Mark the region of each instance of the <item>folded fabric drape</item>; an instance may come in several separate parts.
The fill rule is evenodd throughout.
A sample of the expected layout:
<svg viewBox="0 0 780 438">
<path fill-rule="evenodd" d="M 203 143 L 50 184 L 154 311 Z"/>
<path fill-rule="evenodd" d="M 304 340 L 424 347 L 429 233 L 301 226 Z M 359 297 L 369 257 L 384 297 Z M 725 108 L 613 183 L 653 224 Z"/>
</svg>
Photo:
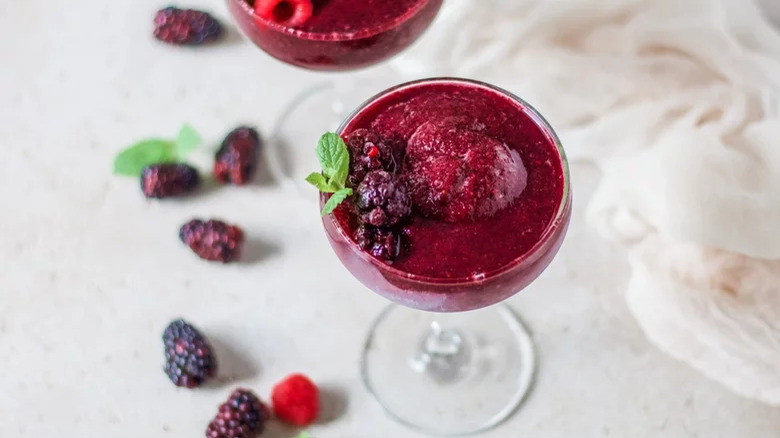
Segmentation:
<svg viewBox="0 0 780 438">
<path fill-rule="evenodd" d="M 536 106 L 559 130 L 571 160 L 593 162 L 603 175 L 588 208 L 587 219 L 607 238 L 624 243 L 629 249 L 632 272 L 626 294 L 629 307 L 652 343 L 740 394 L 780 406 L 780 233 L 774 229 L 780 222 L 780 35 L 755 0 L 575 0 L 559 1 L 530 0 L 450 1 L 424 39 L 394 63 L 402 71 L 419 76 L 448 74 L 478 78 L 509 88 Z"/>
</svg>

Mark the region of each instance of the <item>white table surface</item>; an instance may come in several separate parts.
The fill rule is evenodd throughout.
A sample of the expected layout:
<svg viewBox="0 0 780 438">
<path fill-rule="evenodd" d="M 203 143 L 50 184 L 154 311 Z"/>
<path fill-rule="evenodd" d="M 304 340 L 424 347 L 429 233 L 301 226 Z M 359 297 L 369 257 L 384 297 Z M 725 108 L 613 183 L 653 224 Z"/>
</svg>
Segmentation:
<svg viewBox="0 0 780 438">
<path fill-rule="evenodd" d="M 150 21 L 155 9 L 167 3 L 159 0 L 83 0 L 67 2 L 0 0 L 0 238 L 0 437 L 117 437 L 200 437 L 218 405 L 236 385 L 248 386 L 265 396 L 275 381 L 292 371 L 305 371 L 329 390 L 324 421 L 309 430 L 318 438 L 377 438 L 422 437 L 389 420 L 362 387 L 357 370 L 360 347 L 370 321 L 386 303 L 353 280 L 329 250 L 312 202 L 287 193 L 265 177 L 248 188 L 229 188 L 208 192 L 185 201 L 145 202 L 134 180 L 110 176 L 111 161 L 119 148 L 141 137 L 175 133 L 182 121 L 190 121 L 213 144 L 238 123 L 254 123 L 267 133 L 286 101 L 327 75 L 308 73 L 274 61 L 234 33 L 224 45 L 185 51 L 161 45 L 150 37 Z M 618 437 L 780 438 L 780 410 L 739 397 L 650 346 L 628 313 L 620 290 L 627 277 L 623 253 L 596 237 L 583 221 L 582 211 L 597 174 L 587 167 L 574 167 L 576 208 L 572 230 L 559 258 L 535 285 L 509 301 L 532 326 L 542 364 L 533 393 L 515 417 L 483 437 Z M 162 348 L 159 336 L 166 324 L 178 315 L 192 320 L 214 339 L 222 366 L 219 383 L 194 391 L 173 388 L 161 370 Z M 207 264 L 193 257 L 176 239 L 177 226 L 194 216 L 219 216 L 244 226 L 251 239 L 248 262 L 229 266 Z M 229 23 L 221 0 L 192 0 L 186 4 L 207 7 Z M 274 425 L 264 437 L 291 438 L 295 432 Z"/>
</svg>

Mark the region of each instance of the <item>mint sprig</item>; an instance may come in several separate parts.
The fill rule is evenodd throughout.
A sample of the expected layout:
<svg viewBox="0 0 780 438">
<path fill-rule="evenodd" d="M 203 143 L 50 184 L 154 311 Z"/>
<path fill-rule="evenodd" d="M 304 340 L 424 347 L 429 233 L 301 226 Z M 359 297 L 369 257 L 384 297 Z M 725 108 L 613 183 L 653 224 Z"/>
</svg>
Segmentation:
<svg viewBox="0 0 780 438">
<path fill-rule="evenodd" d="M 302 432 L 295 438 L 313 438 L 306 432 Z"/>
<path fill-rule="evenodd" d="M 309 175 L 305 180 L 322 192 L 332 194 L 324 206 L 321 213 L 324 216 L 333 212 L 337 206 L 353 193 L 351 189 L 345 186 L 349 171 L 349 153 L 346 144 L 338 134 L 332 133 L 326 133 L 319 140 L 316 151 L 322 169 L 320 173 L 315 172 Z"/>
<path fill-rule="evenodd" d="M 202 141 L 200 136 L 191 125 L 185 123 L 180 129 L 176 141 L 176 152 L 179 159 L 183 159 L 191 152 L 198 148 Z"/>
<path fill-rule="evenodd" d="M 201 145 L 201 139 L 197 132 L 188 124 L 183 124 L 175 140 L 155 138 L 142 140 L 121 151 L 114 160 L 113 171 L 115 175 L 139 176 L 144 168 L 153 164 L 184 161 L 187 155 Z"/>
</svg>

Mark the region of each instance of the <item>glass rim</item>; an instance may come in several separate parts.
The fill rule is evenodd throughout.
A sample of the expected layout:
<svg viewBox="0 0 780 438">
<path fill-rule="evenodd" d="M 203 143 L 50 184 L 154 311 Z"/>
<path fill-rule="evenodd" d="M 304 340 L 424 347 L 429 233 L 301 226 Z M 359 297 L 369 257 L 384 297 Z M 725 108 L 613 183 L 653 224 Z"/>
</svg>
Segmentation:
<svg viewBox="0 0 780 438">
<path fill-rule="evenodd" d="M 448 83 L 469 85 L 479 87 L 511 99 L 520 105 L 554 141 L 561 163 L 564 181 L 561 199 L 555 215 L 550 221 L 538 240 L 529 250 L 498 268 L 474 275 L 451 278 L 435 277 L 407 272 L 394 267 L 377 259 L 361 249 L 346 232 L 332 213 L 322 219 L 329 220 L 350 249 L 365 261 L 375 266 L 382 272 L 387 272 L 411 282 L 441 285 L 467 285 L 500 277 L 512 272 L 528 260 L 535 260 L 535 256 L 541 251 L 559 228 L 563 226 L 571 207 L 570 176 L 568 161 L 560 139 L 550 124 L 534 107 L 518 96 L 500 87 L 477 80 L 453 77 L 433 77 L 403 83 L 387 89 L 374 95 L 362 103 L 346 117 L 337 130 L 337 134 L 341 136 L 348 125 L 361 113 L 379 99 L 397 91 L 423 85 Z M 321 205 L 325 195 L 321 194 Z"/>
<path fill-rule="evenodd" d="M 439 1 L 437 0 L 426 0 L 418 5 L 416 9 L 413 9 L 396 19 L 382 25 L 367 29 L 363 31 L 349 33 L 347 32 L 311 32 L 298 30 L 275 22 L 256 15 L 253 9 L 246 0 L 226 0 L 229 2 L 238 3 L 238 7 L 246 14 L 252 17 L 253 20 L 260 21 L 267 26 L 275 31 L 302 39 L 326 42 L 337 42 L 352 41 L 372 37 L 387 31 L 401 24 L 415 16 L 432 1 Z"/>
</svg>

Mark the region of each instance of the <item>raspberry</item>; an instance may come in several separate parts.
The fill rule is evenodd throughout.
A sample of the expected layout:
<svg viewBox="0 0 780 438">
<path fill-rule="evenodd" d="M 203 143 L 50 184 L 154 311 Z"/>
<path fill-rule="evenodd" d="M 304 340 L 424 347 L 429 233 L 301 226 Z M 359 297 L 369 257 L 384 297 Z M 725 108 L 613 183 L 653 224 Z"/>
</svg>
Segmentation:
<svg viewBox="0 0 780 438">
<path fill-rule="evenodd" d="M 181 9 L 173 7 L 168 7 L 158 11 L 154 19 L 155 28 L 154 35 L 158 40 L 175 45 L 199 45 L 212 42 L 218 39 L 222 31 L 220 23 L 208 13 L 191 9 Z"/>
<path fill-rule="evenodd" d="M 390 230 L 377 228 L 367 225 L 362 225 L 355 231 L 354 239 L 361 248 L 377 258 L 383 260 L 390 262 L 396 259 L 400 253 L 401 249 L 401 236 L 394 230 Z"/>
<path fill-rule="evenodd" d="M 231 183 L 237 185 L 241 185 L 245 184 L 249 181 L 256 170 L 260 145 L 260 140 L 259 135 L 256 130 L 248 127 L 239 127 L 229 133 L 223 141 L 221 146 L 216 155 L 214 169 L 214 175 L 219 182 L 226 183 Z"/>
<path fill-rule="evenodd" d="M 375 132 L 365 129 L 359 129 L 354 131 L 347 137 L 346 142 L 350 155 L 350 169 L 349 182 L 352 187 L 357 186 L 369 172 L 376 170 L 384 170 L 393 173 L 397 172 L 402 159 L 398 155 L 405 149 L 397 142 L 390 139 L 383 138 Z"/>
<path fill-rule="evenodd" d="M 315 384 L 308 378 L 301 374 L 293 374 L 285 379 L 274 387 L 272 391 L 272 402 L 274 412 L 279 419 L 287 423 L 298 426 L 307 426 L 311 424 L 316 420 L 319 413 L 319 391 Z"/>
<path fill-rule="evenodd" d="M 160 199 L 170 197 L 182 196 L 195 190 L 200 185 L 200 178 L 197 170 L 190 166 L 185 164 L 169 163 L 150 165 L 143 169 L 141 177 L 141 187 L 144 194 L 147 198 L 156 198 Z"/>
<path fill-rule="evenodd" d="M 217 220 L 210 220 L 206 222 L 197 219 L 189 222 L 180 228 L 180 239 L 185 243 L 202 259 L 227 263 L 238 259 L 244 242 L 244 234 L 241 229 Z"/>
<path fill-rule="evenodd" d="M 264 19 L 276 22 L 284 26 L 294 27 L 302 25 L 312 17 L 314 8 L 311 0 L 255 0 L 255 13 Z"/>
<path fill-rule="evenodd" d="M 171 381 L 177 386 L 191 388 L 197 387 L 216 374 L 217 363 L 208 340 L 194 327 L 185 321 L 180 319 L 170 323 L 163 333 L 163 339 L 165 346 L 166 363 L 164 369 Z"/>
<path fill-rule="evenodd" d="M 266 422 L 270 416 L 268 408 L 251 391 L 244 389 L 236 389 L 227 401 L 220 406 L 218 413 L 214 419 L 209 425 L 206 431 L 206 438 L 252 438 L 262 433 Z"/>
<path fill-rule="evenodd" d="M 396 176 L 385 171 L 380 170 L 368 173 L 358 187 L 356 191 L 356 204 L 359 211 L 360 219 L 364 222 L 377 227 L 385 227 L 395 225 L 410 215 L 412 205 L 411 200 L 407 193 L 405 186 Z"/>
</svg>

